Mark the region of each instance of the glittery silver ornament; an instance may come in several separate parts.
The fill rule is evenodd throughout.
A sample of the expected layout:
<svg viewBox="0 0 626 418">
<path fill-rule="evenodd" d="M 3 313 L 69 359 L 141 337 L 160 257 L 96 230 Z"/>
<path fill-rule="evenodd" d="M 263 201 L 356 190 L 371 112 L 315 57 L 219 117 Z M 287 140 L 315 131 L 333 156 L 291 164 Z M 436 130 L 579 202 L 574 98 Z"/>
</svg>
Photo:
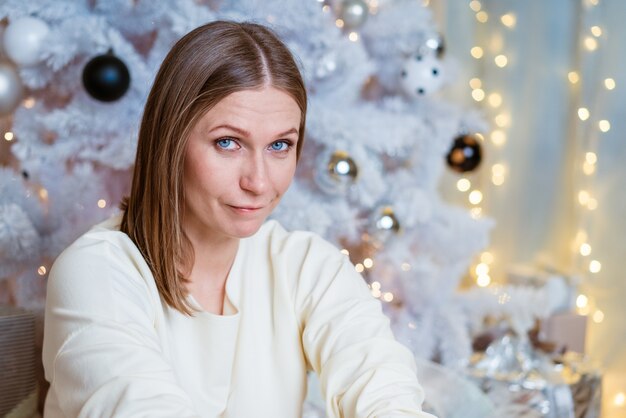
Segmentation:
<svg viewBox="0 0 626 418">
<path fill-rule="evenodd" d="M 362 0 L 344 0 L 341 4 L 338 17 L 344 22 L 344 28 L 351 30 L 357 29 L 364 24 L 367 19 L 369 11 L 367 3 Z"/>
<path fill-rule="evenodd" d="M 0 116 L 4 116 L 12 113 L 18 107 L 23 95 L 23 89 L 21 80 L 15 68 L 11 65 L 7 63 L 0 63 Z"/>
<path fill-rule="evenodd" d="M 323 169 L 318 171 L 316 175 L 316 181 L 322 190 L 330 194 L 343 194 L 350 186 L 354 184 L 358 176 L 358 167 L 356 163 L 351 157 L 348 152 L 340 150 L 336 150 L 329 156 L 323 153 L 322 157 L 325 161 L 325 165 Z"/>
</svg>

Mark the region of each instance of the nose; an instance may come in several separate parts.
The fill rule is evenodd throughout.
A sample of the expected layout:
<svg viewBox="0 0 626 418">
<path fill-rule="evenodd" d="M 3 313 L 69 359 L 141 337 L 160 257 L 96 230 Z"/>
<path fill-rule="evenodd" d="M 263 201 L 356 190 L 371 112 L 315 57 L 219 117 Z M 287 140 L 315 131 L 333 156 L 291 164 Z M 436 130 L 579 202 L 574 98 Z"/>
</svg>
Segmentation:
<svg viewBox="0 0 626 418">
<path fill-rule="evenodd" d="M 244 190 L 256 195 L 262 194 L 268 190 L 269 185 L 268 170 L 263 155 L 258 155 L 256 154 L 251 156 L 243 162 L 242 173 L 240 180 L 240 187 Z"/>
</svg>

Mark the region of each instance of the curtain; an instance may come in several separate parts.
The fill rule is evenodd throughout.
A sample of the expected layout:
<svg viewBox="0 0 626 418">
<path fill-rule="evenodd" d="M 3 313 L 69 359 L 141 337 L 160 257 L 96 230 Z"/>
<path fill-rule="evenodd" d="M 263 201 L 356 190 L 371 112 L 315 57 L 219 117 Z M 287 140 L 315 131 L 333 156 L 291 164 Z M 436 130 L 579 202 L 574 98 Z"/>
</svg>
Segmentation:
<svg viewBox="0 0 626 418">
<path fill-rule="evenodd" d="M 448 172 L 441 182 L 442 193 L 448 200 L 471 207 L 480 206 L 483 214 L 496 220 L 489 251 L 494 257 L 491 273 L 492 279 L 504 281 L 512 268 L 519 265 L 548 267 L 578 280 L 577 290 L 588 299 L 578 298 L 579 312 L 588 315 L 586 351 L 603 369 L 603 418 L 625 417 L 624 395 L 626 391 L 626 279 L 620 263 L 626 259 L 626 194 L 623 190 L 626 178 L 626 114 L 626 24 L 626 2 L 618 0 L 559 0 L 547 1 L 481 0 L 431 0 L 430 4 L 446 42 L 446 58 L 455 71 L 445 92 L 448 99 L 480 111 L 490 126 L 490 131 L 484 133 L 483 160 L 478 170 L 466 176 L 484 197 L 478 206 L 467 203 L 467 195 L 456 190 L 457 175 Z"/>
</svg>

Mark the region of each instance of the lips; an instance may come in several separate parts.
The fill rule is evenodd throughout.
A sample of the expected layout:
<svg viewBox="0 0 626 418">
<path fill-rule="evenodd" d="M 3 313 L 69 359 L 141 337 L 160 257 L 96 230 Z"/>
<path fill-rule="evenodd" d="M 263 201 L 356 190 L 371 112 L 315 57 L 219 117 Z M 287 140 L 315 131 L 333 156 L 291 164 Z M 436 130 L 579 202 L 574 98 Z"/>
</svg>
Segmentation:
<svg viewBox="0 0 626 418">
<path fill-rule="evenodd" d="M 252 212 L 257 211 L 263 208 L 263 206 L 245 206 L 227 205 L 231 208 L 240 211 L 248 212 Z"/>
</svg>

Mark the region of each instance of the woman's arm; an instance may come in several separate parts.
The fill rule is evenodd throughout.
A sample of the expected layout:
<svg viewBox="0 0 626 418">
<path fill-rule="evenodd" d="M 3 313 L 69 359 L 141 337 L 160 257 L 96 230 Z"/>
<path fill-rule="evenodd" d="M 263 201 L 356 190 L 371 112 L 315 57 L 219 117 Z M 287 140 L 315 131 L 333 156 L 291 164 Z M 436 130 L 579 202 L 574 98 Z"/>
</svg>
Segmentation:
<svg viewBox="0 0 626 418">
<path fill-rule="evenodd" d="M 155 329 L 155 303 L 135 261 L 138 253 L 134 247 L 123 248 L 105 241 L 89 239 L 83 237 L 58 258 L 50 272 L 46 307 L 43 360 L 47 379 L 51 382 L 51 396 L 66 417 L 198 417 L 191 400 L 179 385 L 170 364 L 164 354 Z"/>
<path fill-rule="evenodd" d="M 383 314 L 379 300 L 373 298 L 365 282 L 345 256 L 325 245 L 318 246 L 312 241 L 307 249 L 306 261 L 301 270 L 302 275 L 297 298 L 303 325 L 302 342 L 308 361 L 319 377 L 322 393 L 326 401 L 326 412 L 331 417 L 375 417 L 379 418 L 401 417 L 435 418 L 422 411 L 423 391 L 417 380 L 415 361 L 410 350 L 395 340 L 391 331 L 388 318 Z"/>
</svg>

